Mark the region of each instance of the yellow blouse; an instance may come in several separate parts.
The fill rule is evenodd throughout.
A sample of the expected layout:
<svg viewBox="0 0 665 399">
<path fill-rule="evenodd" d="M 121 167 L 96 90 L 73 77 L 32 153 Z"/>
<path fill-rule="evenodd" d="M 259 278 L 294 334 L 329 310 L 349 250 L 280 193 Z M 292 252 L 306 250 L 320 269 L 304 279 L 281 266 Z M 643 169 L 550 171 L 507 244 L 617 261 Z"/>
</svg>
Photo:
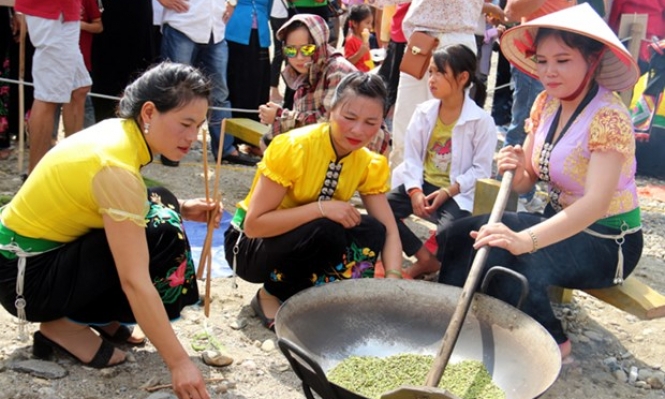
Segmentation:
<svg viewBox="0 0 665 399">
<path fill-rule="evenodd" d="M 91 230 L 103 227 L 103 214 L 107 214 L 115 220 L 128 220 L 145 227 L 145 218 L 148 208 L 147 191 L 139 170 L 153 159 L 141 131 L 133 120 L 110 119 L 99 123 L 60 142 L 43 157 L 14 198 L 3 210 L 1 215 L 3 225 L 22 236 L 65 243 L 73 241 Z"/>
<path fill-rule="evenodd" d="M 328 184 L 329 187 L 335 186 L 334 191 L 330 192 L 330 197 L 335 200 L 348 201 L 357 190 L 362 196 L 389 192 L 389 169 L 387 159 L 383 156 L 364 148 L 356 150 L 342 158 L 338 158 L 332 145 L 328 123 L 321 123 L 300 128 L 278 136 L 271 143 L 260 162 L 249 193 L 245 199 L 238 203 L 238 207 L 246 211 L 259 177 L 263 175 L 288 189 L 278 209 L 288 209 L 316 201 L 321 195 L 325 180 L 335 180 L 335 177 L 328 176 L 331 165 L 337 166 L 340 170 L 335 184 Z"/>
</svg>

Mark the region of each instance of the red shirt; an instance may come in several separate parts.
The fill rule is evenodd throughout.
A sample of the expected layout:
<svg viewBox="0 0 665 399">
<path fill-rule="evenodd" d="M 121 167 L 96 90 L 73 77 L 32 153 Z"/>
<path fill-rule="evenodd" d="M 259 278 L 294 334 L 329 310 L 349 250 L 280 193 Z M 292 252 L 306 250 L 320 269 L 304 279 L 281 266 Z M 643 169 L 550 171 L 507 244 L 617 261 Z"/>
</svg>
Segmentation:
<svg viewBox="0 0 665 399">
<path fill-rule="evenodd" d="M 65 22 L 80 21 L 80 14 L 81 0 L 15 0 L 15 10 L 24 14 L 53 20 L 58 20 L 62 14 Z"/>
<path fill-rule="evenodd" d="M 361 39 L 357 37 L 352 34 L 349 34 L 346 39 L 344 47 L 344 54 L 347 59 L 352 56 L 358 52 L 363 43 Z M 371 69 L 369 65 L 371 61 L 371 56 L 370 52 L 366 52 L 354 65 L 360 71 L 365 72 L 369 72 Z"/>
<path fill-rule="evenodd" d="M 97 0 L 81 0 L 80 20 L 84 22 L 91 22 L 96 19 L 101 18 L 101 12 L 100 12 Z M 91 32 L 81 30 L 79 44 L 81 52 L 83 56 L 86 67 L 91 72 L 91 50 L 93 35 Z"/>
<path fill-rule="evenodd" d="M 390 31 L 390 37 L 393 42 L 400 43 L 406 43 L 407 41 L 402 29 L 402 23 L 405 16 L 410 7 L 411 3 L 398 4 L 395 14 L 394 14 L 392 19 Z"/>
</svg>

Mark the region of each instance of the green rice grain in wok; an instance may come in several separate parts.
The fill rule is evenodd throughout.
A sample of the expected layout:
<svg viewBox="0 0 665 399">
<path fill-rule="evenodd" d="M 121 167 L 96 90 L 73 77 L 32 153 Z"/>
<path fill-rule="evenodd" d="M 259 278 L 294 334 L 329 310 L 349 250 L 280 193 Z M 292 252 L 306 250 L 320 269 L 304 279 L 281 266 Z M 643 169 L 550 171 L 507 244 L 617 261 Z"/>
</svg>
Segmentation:
<svg viewBox="0 0 665 399">
<path fill-rule="evenodd" d="M 408 354 L 401 354 L 383 358 L 368 356 L 352 356 L 342 361 L 328 373 L 327 377 L 332 382 L 353 392 L 369 398 L 378 399 L 384 393 L 404 385 L 422 386 L 433 363 L 434 356 Z M 505 394 L 502 390 L 492 383 L 491 377 L 482 362 L 473 360 L 467 360 L 454 364 L 448 364 L 438 387 L 444 388 L 463 399 L 505 399 Z"/>
</svg>

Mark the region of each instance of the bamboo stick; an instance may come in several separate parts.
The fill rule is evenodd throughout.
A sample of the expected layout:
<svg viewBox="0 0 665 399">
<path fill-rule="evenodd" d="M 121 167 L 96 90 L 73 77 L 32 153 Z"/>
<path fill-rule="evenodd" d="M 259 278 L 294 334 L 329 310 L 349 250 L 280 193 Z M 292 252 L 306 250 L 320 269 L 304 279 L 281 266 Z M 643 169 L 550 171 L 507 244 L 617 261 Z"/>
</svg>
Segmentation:
<svg viewBox="0 0 665 399">
<path fill-rule="evenodd" d="M 222 146 L 226 125 L 226 120 L 222 120 L 218 150 L 215 169 L 215 180 L 213 185 L 214 201 L 215 207 L 213 211 L 208 214 L 207 231 L 204 243 L 202 254 L 206 253 L 206 265 L 207 269 L 206 278 L 206 293 L 204 299 L 204 313 L 208 318 L 210 307 L 211 281 L 212 258 L 211 255 L 211 249 L 214 232 L 214 221 L 219 214 L 219 205 L 221 201 L 221 194 L 219 190 L 219 177 L 221 170 Z M 207 179 L 206 181 L 206 188 L 207 186 Z"/>
<path fill-rule="evenodd" d="M 171 383 L 167 384 L 161 384 L 143 388 L 145 390 L 148 392 L 153 392 L 159 390 L 173 387 Z M 221 382 L 227 380 L 227 378 L 210 378 L 205 380 L 206 383 L 210 383 Z"/>
<path fill-rule="evenodd" d="M 208 130 L 203 128 L 202 142 L 203 152 L 203 161 L 205 196 L 207 203 L 209 200 L 208 172 L 207 142 L 207 138 Z M 204 240 L 196 275 L 197 279 L 201 279 L 203 275 L 203 269 L 205 264 L 205 260 L 207 256 L 207 252 L 205 250 L 205 240 Z M 210 216 L 208 211 L 206 220 L 209 221 Z M 207 241 L 207 234 L 206 239 Z"/>
</svg>

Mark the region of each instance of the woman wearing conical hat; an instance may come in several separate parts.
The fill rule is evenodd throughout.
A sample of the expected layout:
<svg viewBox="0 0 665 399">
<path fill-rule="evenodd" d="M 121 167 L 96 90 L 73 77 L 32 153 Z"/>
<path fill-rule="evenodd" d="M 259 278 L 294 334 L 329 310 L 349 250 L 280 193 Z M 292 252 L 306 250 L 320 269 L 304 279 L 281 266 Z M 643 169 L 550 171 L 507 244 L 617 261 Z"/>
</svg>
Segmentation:
<svg viewBox="0 0 665 399">
<path fill-rule="evenodd" d="M 500 151 L 497 160 L 499 172 L 514 171 L 513 190 L 524 193 L 540 180 L 548 185 L 549 201 L 544 213 L 505 213 L 501 223 L 488 225 L 486 215 L 458 221 L 451 229 L 442 252 L 442 268 L 439 282 L 463 285 L 475 250 L 485 245 L 491 246 L 486 268 L 501 264 L 522 274 L 529 280 L 530 289 L 522 310 L 543 325 L 558 343 L 564 358 L 571 352 L 570 342 L 550 305 L 547 290 L 550 285 L 580 289 L 601 288 L 619 284 L 633 271 L 641 255 L 643 245 L 640 214 L 635 181 L 635 142 L 632 123 L 628 111 L 615 91 L 629 89 L 636 83 L 639 73 L 636 63 L 607 25 L 586 3 L 538 18 L 507 31 L 501 39 L 502 52 L 513 65 L 540 80 L 545 88 L 534 104 L 528 124 L 530 132 L 523 146 L 507 146 Z M 514 305 L 521 291 L 510 278 L 496 278 L 490 285 L 488 293 Z"/>
</svg>

